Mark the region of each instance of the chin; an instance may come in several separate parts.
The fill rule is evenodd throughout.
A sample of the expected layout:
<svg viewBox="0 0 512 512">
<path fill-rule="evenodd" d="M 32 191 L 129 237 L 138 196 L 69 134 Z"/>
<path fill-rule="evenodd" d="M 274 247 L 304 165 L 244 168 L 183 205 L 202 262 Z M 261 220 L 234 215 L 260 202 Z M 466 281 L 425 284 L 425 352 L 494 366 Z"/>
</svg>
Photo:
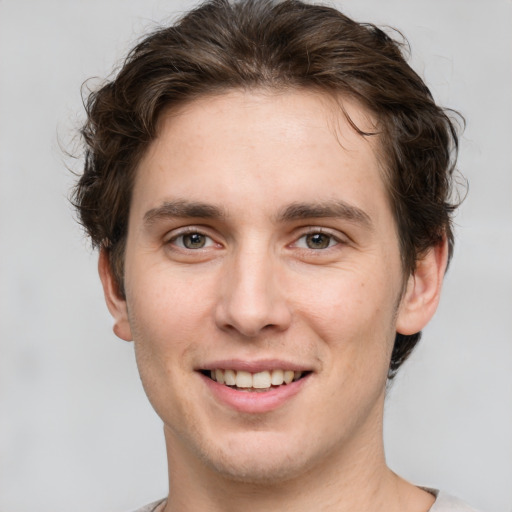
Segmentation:
<svg viewBox="0 0 512 512">
<path fill-rule="evenodd" d="M 240 439 L 230 440 L 229 446 L 222 447 L 218 446 L 213 449 L 211 445 L 209 450 L 202 451 L 200 457 L 205 465 L 221 476 L 231 481 L 254 485 L 276 485 L 293 479 L 311 470 L 315 457 L 309 457 L 306 446 L 296 446 L 292 443 L 284 443 L 280 435 L 273 439 L 265 435 L 257 435 L 249 441 L 250 434 L 247 434 Z"/>
<path fill-rule="evenodd" d="M 305 465 L 299 464 L 295 461 L 292 465 L 289 458 L 281 460 L 256 460 L 253 458 L 252 460 L 232 461 L 220 460 L 208 461 L 211 468 L 218 474 L 230 481 L 253 485 L 258 485 L 266 486 L 277 485 L 295 478 L 302 473 L 301 469 Z"/>
</svg>

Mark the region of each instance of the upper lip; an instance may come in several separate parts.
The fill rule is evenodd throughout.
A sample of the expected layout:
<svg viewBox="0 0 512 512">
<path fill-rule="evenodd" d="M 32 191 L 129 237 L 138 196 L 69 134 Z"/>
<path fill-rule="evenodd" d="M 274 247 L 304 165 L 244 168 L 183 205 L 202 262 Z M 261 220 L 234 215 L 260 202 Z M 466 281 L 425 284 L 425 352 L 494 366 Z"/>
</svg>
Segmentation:
<svg viewBox="0 0 512 512">
<path fill-rule="evenodd" d="M 246 371 L 250 373 L 255 373 L 280 369 L 283 370 L 292 370 L 298 372 L 312 371 L 312 368 L 303 364 L 293 362 L 284 360 L 274 359 L 266 359 L 250 361 L 249 360 L 233 359 L 226 359 L 224 360 L 219 360 L 206 363 L 195 369 L 204 370 L 227 369 L 238 371 Z"/>
</svg>

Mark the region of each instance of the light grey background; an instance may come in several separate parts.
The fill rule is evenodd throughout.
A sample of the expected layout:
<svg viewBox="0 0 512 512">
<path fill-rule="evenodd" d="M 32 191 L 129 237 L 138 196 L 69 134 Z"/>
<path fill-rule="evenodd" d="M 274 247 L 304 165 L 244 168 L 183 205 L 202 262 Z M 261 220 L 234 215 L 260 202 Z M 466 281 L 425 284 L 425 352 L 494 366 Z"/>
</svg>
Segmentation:
<svg viewBox="0 0 512 512">
<path fill-rule="evenodd" d="M 73 178 L 65 165 L 80 169 L 80 163 L 64 157 L 59 145 L 73 150 L 72 136 L 82 117 L 80 86 L 90 76 L 105 77 L 143 31 L 191 4 L 183 1 L 142 0 L 90 1 L 0 0 L 0 512 L 121 512 L 166 495 L 166 467 L 162 430 L 158 418 L 148 405 L 139 382 L 131 345 L 115 339 L 96 273 L 96 255 L 88 248 L 66 199 Z M 385 432 L 388 460 L 395 470 L 416 483 L 442 488 L 465 498 L 483 511 L 512 511 L 512 4 L 511 0 L 393 0 L 348 0 L 338 5 L 359 20 L 395 26 L 406 34 L 412 45 L 414 67 L 424 76 L 439 102 L 464 112 L 469 123 L 461 143 L 460 168 L 470 182 L 470 193 L 456 220 L 458 226 L 456 256 L 446 279 L 443 301 L 417 352 L 402 371 L 388 400 Z"/>
</svg>

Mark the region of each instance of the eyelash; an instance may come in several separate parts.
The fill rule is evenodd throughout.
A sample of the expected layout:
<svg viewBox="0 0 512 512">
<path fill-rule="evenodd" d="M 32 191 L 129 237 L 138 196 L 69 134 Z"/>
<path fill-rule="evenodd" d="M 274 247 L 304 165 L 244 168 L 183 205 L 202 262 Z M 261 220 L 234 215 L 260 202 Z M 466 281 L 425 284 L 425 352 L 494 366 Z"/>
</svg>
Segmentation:
<svg viewBox="0 0 512 512">
<path fill-rule="evenodd" d="M 313 252 L 325 251 L 339 245 L 345 243 L 342 239 L 331 232 L 324 229 L 316 227 L 312 227 L 311 229 L 304 233 L 291 245 L 305 251 L 315 251 Z M 304 247 L 299 247 L 298 244 L 302 239 L 307 240 L 307 237 L 313 236 L 315 235 L 321 235 L 324 237 L 328 237 L 329 241 L 327 246 L 318 248 Z"/>
<path fill-rule="evenodd" d="M 199 229 L 190 227 L 173 236 L 166 241 L 166 244 L 173 245 L 179 249 L 187 251 L 196 251 L 210 247 L 215 244 L 215 242 L 212 237 L 206 234 Z M 183 242 L 183 238 L 190 235 L 198 235 L 206 239 L 206 246 L 195 248 L 186 247 Z M 181 244 L 175 243 L 181 238 Z"/>
<path fill-rule="evenodd" d="M 293 247 L 303 251 L 319 252 L 328 250 L 338 245 L 346 243 L 341 238 L 322 228 L 313 227 L 306 232 L 300 235 L 289 247 Z M 179 250 L 190 251 L 198 251 L 212 247 L 215 243 L 213 238 L 199 229 L 192 227 L 190 227 L 171 237 L 166 243 L 175 247 Z M 307 247 L 307 237 L 312 237 L 316 235 L 321 235 L 328 238 L 327 245 L 326 247 Z M 185 246 L 184 239 L 188 235 L 198 235 L 204 238 L 205 245 L 193 248 Z M 301 240 L 305 240 L 303 248 L 299 245 Z M 176 242 L 181 239 L 181 243 Z"/>
</svg>

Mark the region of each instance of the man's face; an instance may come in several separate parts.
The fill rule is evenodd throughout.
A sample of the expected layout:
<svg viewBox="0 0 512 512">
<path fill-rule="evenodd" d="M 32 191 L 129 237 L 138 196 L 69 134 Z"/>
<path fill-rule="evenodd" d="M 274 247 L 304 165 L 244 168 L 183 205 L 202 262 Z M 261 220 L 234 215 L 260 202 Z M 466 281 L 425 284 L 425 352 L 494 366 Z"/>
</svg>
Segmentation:
<svg viewBox="0 0 512 512">
<path fill-rule="evenodd" d="M 332 99 L 309 92 L 268 93 L 236 91 L 197 100 L 163 118 L 160 133 L 139 166 L 133 192 L 126 249 L 125 270 L 126 303 L 118 297 L 117 332 L 126 339 L 133 337 L 141 378 L 150 401 L 165 424 L 166 440 L 174 457 L 249 482 L 291 477 L 314 467 L 350 459 L 349 455 L 377 448 L 381 438 L 382 412 L 388 364 L 401 311 L 400 298 L 404 284 L 396 228 L 378 162 L 376 142 L 356 134 Z M 373 130 L 371 119 L 357 104 L 345 100 L 345 109 L 360 128 Z"/>
</svg>

